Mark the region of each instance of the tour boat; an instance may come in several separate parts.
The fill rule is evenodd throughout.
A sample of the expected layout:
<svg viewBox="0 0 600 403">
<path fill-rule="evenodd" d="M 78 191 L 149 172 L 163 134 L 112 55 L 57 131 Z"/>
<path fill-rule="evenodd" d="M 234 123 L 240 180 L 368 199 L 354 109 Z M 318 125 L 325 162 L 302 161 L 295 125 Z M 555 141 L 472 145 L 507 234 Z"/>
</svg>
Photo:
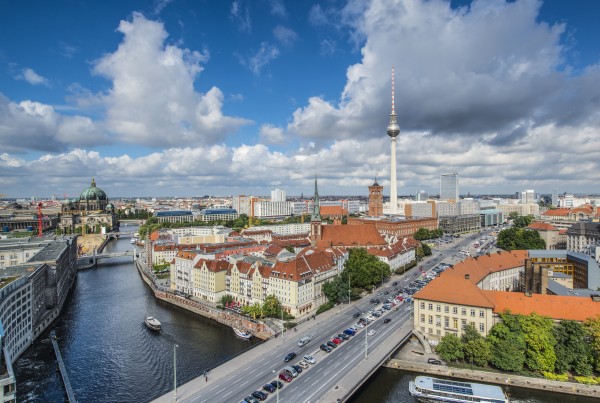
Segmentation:
<svg viewBox="0 0 600 403">
<path fill-rule="evenodd" d="M 252 335 L 236 328 L 233 328 L 235 334 L 239 337 L 248 340 L 246 339 L 250 339 L 252 336 Z"/>
<path fill-rule="evenodd" d="M 144 322 L 146 326 L 152 330 L 159 331 L 161 330 L 161 324 L 157 319 L 150 316 L 147 316 Z"/>
<path fill-rule="evenodd" d="M 422 402 L 436 402 L 471 403 L 475 402 L 488 403 L 510 403 L 507 397 L 500 386 L 482 384 L 471 382 L 464 382 L 439 379 L 426 376 L 417 376 L 414 381 L 409 381 L 409 390 L 410 394 Z"/>
</svg>

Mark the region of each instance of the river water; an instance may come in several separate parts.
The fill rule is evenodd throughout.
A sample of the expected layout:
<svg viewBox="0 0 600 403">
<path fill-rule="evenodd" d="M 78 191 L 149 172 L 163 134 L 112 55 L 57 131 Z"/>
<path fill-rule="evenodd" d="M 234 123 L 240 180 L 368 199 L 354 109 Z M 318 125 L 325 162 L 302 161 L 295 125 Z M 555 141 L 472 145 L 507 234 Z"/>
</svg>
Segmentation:
<svg viewBox="0 0 600 403">
<path fill-rule="evenodd" d="M 236 337 L 230 328 L 156 299 L 140 277 L 129 257 L 102 264 L 96 268 L 81 271 L 61 315 L 51 326 L 19 359 L 14 366 L 17 379 L 17 402 L 65 402 L 66 397 L 49 336 L 49 330 L 56 330 L 58 341 L 77 400 L 83 402 L 146 402 L 173 390 L 173 350 L 177 343 L 177 381 L 179 385 L 201 375 L 205 369 L 210 369 L 256 345 L 260 341 L 244 341 Z M 383 368 L 351 399 L 355 403 L 400 402 L 415 402 L 408 394 L 408 383 L 416 374 Z M 596 400 L 524 389 L 508 389 L 509 396 L 520 402 L 536 403 L 541 402 L 590 403 Z M 144 327 L 143 320 L 148 314 L 162 321 L 163 330 L 159 335 Z M 106 252 L 125 251 L 133 248 L 127 238 L 109 243 Z"/>
</svg>

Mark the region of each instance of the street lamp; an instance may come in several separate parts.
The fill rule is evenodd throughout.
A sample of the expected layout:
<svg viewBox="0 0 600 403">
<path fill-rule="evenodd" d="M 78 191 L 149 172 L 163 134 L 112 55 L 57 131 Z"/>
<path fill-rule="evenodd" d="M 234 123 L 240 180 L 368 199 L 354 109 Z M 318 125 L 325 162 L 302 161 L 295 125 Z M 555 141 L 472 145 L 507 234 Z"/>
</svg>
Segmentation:
<svg viewBox="0 0 600 403">
<path fill-rule="evenodd" d="M 176 349 L 178 348 L 178 344 L 174 344 L 174 350 L 173 348 L 174 354 L 174 400 L 177 401 L 177 385 L 176 374 L 177 370 L 176 361 Z"/>
<path fill-rule="evenodd" d="M 275 383 L 276 387 L 277 403 L 279 403 L 279 382 L 278 378 L 276 378 Z M 276 370 L 272 370 L 273 373 L 276 374 Z"/>
<path fill-rule="evenodd" d="M 348 293 L 349 304 L 350 306 L 351 300 L 351 291 L 350 278 L 350 274 L 348 274 L 348 291 L 349 295 Z"/>
<path fill-rule="evenodd" d="M 368 328 L 369 320 L 367 317 L 366 321 L 365 334 L 365 359 L 367 359 L 368 355 Z"/>
<path fill-rule="evenodd" d="M 282 328 L 281 326 L 282 332 L 282 343 L 284 339 L 284 328 L 283 311 L 283 306 L 281 306 L 281 314 Z"/>
</svg>

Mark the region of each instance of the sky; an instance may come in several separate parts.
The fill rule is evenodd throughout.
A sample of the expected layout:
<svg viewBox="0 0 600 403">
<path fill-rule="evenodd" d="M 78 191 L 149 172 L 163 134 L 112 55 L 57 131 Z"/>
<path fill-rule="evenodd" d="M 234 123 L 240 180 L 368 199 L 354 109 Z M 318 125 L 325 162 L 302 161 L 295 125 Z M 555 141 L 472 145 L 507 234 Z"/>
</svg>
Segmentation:
<svg viewBox="0 0 600 403">
<path fill-rule="evenodd" d="M 277 187 L 291 195 L 311 195 L 316 173 L 321 195 L 366 195 L 376 176 L 388 196 L 390 185 L 390 138 L 385 134 L 391 110 L 391 71 L 395 69 L 395 106 L 401 131 L 397 141 L 398 195 L 414 195 L 419 189 L 438 195 L 441 173 L 458 172 L 461 194 L 514 193 L 528 188 L 540 192 L 600 193 L 600 32 L 598 0 L 525 0 L 325 0 L 317 1 L 253 0 L 108 0 L 1 0 L 0 11 L 0 193 L 12 197 L 76 197 L 93 180 L 111 197 L 139 196 L 266 195 Z"/>
</svg>

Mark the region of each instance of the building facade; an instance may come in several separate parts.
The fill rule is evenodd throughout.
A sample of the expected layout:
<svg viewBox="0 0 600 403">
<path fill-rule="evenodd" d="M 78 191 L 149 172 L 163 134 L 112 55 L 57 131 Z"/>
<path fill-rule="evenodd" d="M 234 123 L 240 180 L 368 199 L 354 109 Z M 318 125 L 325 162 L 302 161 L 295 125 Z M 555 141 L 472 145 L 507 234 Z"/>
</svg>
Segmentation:
<svg viewBox="0 0 600 403">
<path fill-rule="evenodd" d="M 458 202 L 459 198 L 459 181 L 457 173 L 448 173 L 446 174 L 442 174 L 440 178 L 440 201 Z"/>
</svg>

